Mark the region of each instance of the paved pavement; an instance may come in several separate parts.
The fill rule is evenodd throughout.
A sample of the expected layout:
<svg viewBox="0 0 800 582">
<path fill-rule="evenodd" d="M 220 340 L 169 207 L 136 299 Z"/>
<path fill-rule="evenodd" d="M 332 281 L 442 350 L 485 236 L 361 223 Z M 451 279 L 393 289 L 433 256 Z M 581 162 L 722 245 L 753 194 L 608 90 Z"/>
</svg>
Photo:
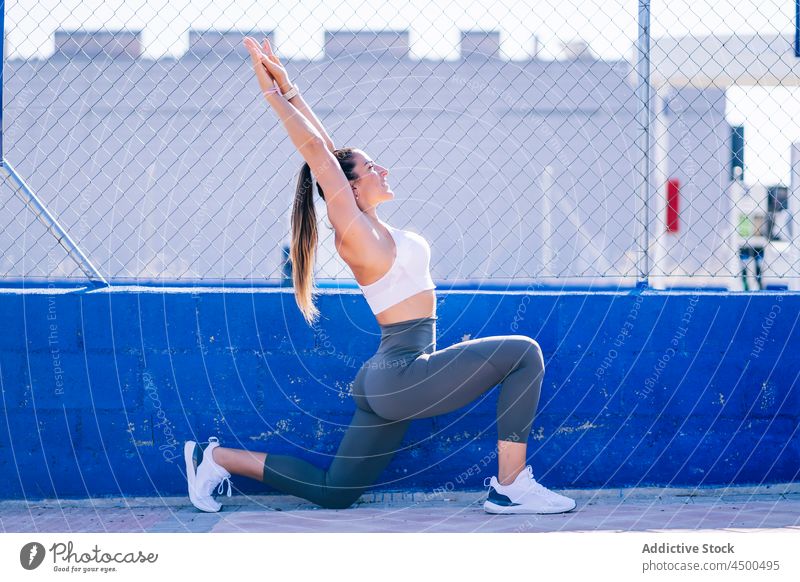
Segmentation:
<svg viewBox="0 0 800 582">
<path fill-rule="evenodd" d="M 224 509 L 215 515 L 198 511 L 183 497 L 141 498 L 110 498 L 79 500 L 0 501 L 0 532 L 383 532 L 501 532 L 715 530 L 800 529 L 800 484 L 781 484 L 768 486 L 715 489 L 672 489 L 650 488 L 614 490 L 574 490 L 560 491 L 578 500 L 576 509 L 567 514 L 551 515 L 498 516 L 486 514 L 481 507 L 486 491 L 454 492 L 434 496 L 422 493 L 372 493 L 364 495 L 354 507 L 344 510 L 326 510 L 294 497 L 275 495 L 221 497 Z"/>
</svg>

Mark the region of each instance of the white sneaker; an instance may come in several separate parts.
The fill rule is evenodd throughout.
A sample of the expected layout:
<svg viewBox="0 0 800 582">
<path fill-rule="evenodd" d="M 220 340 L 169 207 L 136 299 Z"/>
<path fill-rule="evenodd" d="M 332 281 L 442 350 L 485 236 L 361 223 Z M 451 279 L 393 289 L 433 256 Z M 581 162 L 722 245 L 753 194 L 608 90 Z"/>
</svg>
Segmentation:
<svg viewBox="0 0 800 582">
<path fill-rule="evenodd" d="M 212 495 L 215 487 L 219 486 L 217 493 L 222 494 L 226 480 L 228 485 L 227 497 L 231 497 L 231 490 L 230 473 L 214 461 L 212 453 L 214 448 L 220 446 L 217 437 L 209 437 L 209 444 L 203 451 L 196 441 L 185 441 L 184 450 L 189 497 L 195 507 L 205 512 L 218 512 L 221 508 L 221 504 L 214 499 Z"/>
<path fill-rule="evenodd" d="M 494 476 L 485 480 L 483 485 L 490 487 L 487 499 L 484 504 L 484 508 L 487 513 L 498 514 L 549 514 L 566 512 L 575 508 L 577 504 L 574 500 L 549 490 L 537 482 L 533 477 L 533 472 L 531 466 L 527 466 L 517 477 L 514 482 L 508 485 L 501 485 Z"/>
</svg>

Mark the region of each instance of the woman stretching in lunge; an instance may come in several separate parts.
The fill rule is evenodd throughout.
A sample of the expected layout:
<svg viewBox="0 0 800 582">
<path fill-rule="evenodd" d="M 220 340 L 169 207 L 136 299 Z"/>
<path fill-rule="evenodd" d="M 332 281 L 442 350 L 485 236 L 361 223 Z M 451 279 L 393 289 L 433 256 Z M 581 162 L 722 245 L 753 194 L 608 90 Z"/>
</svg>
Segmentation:
<svg viewBox="0 0 800 582">
<path fill-rule="evenodd" d="M 306 162 L 300 171 L 292 214 L 291 258 L 296 301 L 307 322 L 313 323 L 319 313 L 311 298 L 313 267 L 318 236 L 312 173 L 334 229 L 336 250 L 351 269 L 380 326 L 381 346 L 356 375 L 352 388 L 356 411 L 327 472 L 295 457 L 220 447 L 217 437 L 211 437 L 205 451 L 194 441 L 185 442 L 185 456 L 190 500 L 200 510 L 215 512 L 222 506 L 211 494 L 226 481 L 235 474 L 257 479 L 282 492 L 300 497 L 327 508 L 348 508 L 368 488 L 373 485 L 399 447 L 411 421 L 451 412 L 468 404 L 497 384 L 502 384 L 497 407 L 499 475 L 490 479 L 485 511 L 492 513 L 558 513 L 573 510 L 576 501 L 548 490 L 534 480 L 531 466 L 525 466 L 527 442 L 539 399 L 544 370 L 542 353 L 536 341 L 521 335 L 497 336 L 464 341 L 442 350 L 435 350 L 435 286 L 429 274 L 430 247 L 424 238 L 414 232 L 393 228 L 378 218 L 377 206 L 395 197 L 387 182 L 388 170 L 370 159 L 362 149 L 337 148 L 290 80 L 285 69 L 265 39 L 262 47 L 248 36 L 245 40 L 262 93 L 281 121 L 295 146 Z"/>
</svg>

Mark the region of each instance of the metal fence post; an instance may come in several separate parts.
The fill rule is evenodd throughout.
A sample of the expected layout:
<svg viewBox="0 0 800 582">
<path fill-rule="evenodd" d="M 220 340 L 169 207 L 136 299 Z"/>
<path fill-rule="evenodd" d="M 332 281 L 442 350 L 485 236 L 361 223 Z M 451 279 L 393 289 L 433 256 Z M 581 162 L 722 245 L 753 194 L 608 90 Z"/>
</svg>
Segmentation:
<svg viewBox="0 0 800 582">
<path fill-rule="evenodd" d="M 800 0 L 795 0 L 795 56 L 800 58 Z"/>
<path fill-rule="evenodd" d="M 650 196 L 651 132 L 650 41 L 650 19 L 651 9 L 649 0 L 639 0 L 638 17 L 637 64 L 637 99 L 639 108 L 638 117 L 640 133 L 637 140 L 641 151 L 641 158 L 639 162 L 640 180 L 637 188 L 640 205 L 638 212 L 642 227 L 637 236 L 641 249 L 638 257 L 637 280 L 637 287 L 644 288 L 649 286 L 650 262 L 649 250 L 650 242 L 650 234 L 649 229 L 650 215 L 649 200 Z"/>
</svg>

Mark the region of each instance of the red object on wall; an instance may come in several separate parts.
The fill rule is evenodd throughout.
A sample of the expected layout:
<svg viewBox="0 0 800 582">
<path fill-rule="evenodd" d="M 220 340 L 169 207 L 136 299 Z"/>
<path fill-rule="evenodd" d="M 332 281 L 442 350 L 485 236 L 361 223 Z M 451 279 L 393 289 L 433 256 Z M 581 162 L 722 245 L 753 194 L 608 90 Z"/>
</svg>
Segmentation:
<svg viewBox="0 0 800 582">
<path fill-rule="evenodd" d="M 666 232 L 679 232 L 679 211 L 680 189 L 680 184 L 678 179 L 672 178 L 667 181 L 666 210 Z"/>
</svg>

